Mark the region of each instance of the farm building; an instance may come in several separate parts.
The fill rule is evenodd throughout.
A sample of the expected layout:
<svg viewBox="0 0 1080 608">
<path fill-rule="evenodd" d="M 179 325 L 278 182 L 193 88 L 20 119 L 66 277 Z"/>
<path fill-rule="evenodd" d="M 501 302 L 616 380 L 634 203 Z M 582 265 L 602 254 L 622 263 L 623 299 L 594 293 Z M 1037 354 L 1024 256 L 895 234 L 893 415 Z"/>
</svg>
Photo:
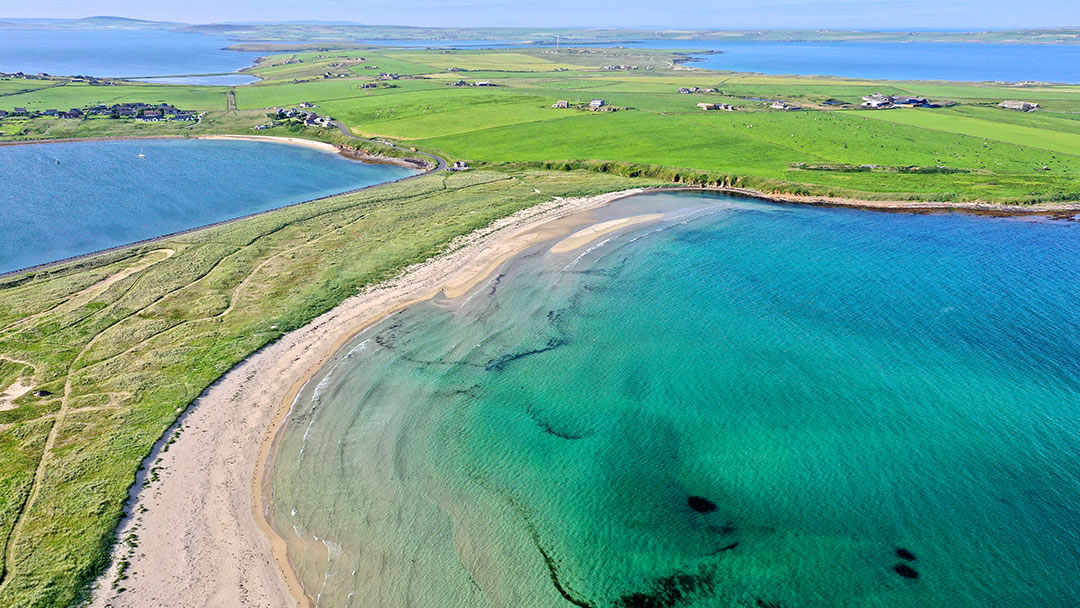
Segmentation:
<svg viewBox="0 0 1080 608">
<path fill-rule="evenodd" d="M 735 109 L 732 105 L 720 103 L 706 103 L 698 103 L 697 106 L 698 107 L 705 111 L 712 111 L 717 110 L 732 111 Z"/>
<path fill-rule="evenodd" d="M 552 107 L 556 109 L 566 109 L 570 108 L 568 100 L 560 100 L 555 103 Z"/>
<path fill-rule="evenodd" d="M 1035 103 L 1012 100 L 1008 100 L 1000 103 L 999 106 L 1004 109 L 1027 112 L 1035 111 L 1039 108 L 1039 104 Z"/>
</svg>

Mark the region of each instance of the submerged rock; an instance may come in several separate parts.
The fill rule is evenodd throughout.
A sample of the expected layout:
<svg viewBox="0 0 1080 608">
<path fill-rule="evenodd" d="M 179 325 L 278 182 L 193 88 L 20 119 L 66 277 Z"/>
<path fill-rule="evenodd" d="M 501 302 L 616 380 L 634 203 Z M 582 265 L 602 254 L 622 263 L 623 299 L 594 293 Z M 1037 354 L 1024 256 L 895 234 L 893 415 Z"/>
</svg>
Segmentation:
<svg viewBox="0 0 1080 608">
<path fill-rule="evenodd" d="M 897 574 L 905 578 L 911 579 L 915 579 L 919 578 L 919 573 L 907 564 L 900 563 L 895 565 L 893 569 Z"/>
<path fill-rule="evenodd" d="M 904 560 L 911 561 L 917 560 L 917 557 L 910 551 L 904 548 L 897 548 L 895 552 L 896 556 Z"/>
<path fill-rule="evenodd" d="M 716 511 L 717 505 L 713 502 L 703 497 L 697 496 L 689 496 L 687 500 L 689 507 L 696 512 L 701 513 L 708 513 Z"/>
</svg>

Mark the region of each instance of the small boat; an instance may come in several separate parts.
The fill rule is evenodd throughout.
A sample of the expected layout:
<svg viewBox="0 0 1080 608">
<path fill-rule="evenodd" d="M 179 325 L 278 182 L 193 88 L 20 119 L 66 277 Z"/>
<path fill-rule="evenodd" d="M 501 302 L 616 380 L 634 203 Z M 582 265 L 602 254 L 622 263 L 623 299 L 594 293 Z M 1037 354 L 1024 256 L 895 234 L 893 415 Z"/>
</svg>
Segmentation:
<svg viewBox="0 0 1080 608">
<path fill-rule="evenodd" d="M 55 160 L 55 164 L 59 165 L 61 160 L 57 159 Z"/>
<path fill-rule="evenodd" d="M 138 156 L 140 158 L 146 158 L 145 154 L 140 153 Z"/>
</svg>

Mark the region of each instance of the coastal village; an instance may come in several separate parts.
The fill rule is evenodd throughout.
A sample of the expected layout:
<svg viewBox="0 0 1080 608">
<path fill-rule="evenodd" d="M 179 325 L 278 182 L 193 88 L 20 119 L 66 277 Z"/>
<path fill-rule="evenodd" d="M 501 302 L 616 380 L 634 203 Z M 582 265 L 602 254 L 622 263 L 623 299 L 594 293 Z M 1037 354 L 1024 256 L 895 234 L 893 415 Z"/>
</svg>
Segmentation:
<svg viewBox="0 0 1080 608">
<path fill-rule="evenodd" d="M 299 125 L 307 127 L 326 128 L 330 127 L 334 120 L 330 115 L 320 115 L 312 110 L 318 106 L 310 102 L 303 102 L 296 107 L 290 108 L 284 108 L 280 107 L 268 108 L 268 115 L 272 122 L 255 125 L 252 129 L 260 131 L 289 124 Z"/>
<path fill-rule="evenodd" d="M 166 103 L 153 105 L 144 103 L 130 102 L 121 104 L 105 105 L 94 105 L 70 109 L 65 111 L 55 109 L 31 110 L 24 107 L 16 107 L 11 111 L 0 110 L 0 118 L 22 118 L 26 119 L 47 118 L 79 119 L 94 116 L 116 119 L 131 119 L 141 122 L 158 122 L 165 121 L 198 122 L 198 112 L 180 109 Z"/>
</svg>

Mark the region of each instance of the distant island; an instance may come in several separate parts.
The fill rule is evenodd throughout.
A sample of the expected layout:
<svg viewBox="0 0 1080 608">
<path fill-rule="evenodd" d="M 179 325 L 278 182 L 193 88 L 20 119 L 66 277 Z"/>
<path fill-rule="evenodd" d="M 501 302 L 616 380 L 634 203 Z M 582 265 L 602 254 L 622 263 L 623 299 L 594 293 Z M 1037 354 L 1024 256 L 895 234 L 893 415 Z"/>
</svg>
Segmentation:
<svg viewBox="0 0 1080 608">
<path fill-rule="evenodd" d="M 0 20 L 0 30 L 91 30 L 96 29 L 167 30 L 224 36 L 241 41 L 296 41 L 405 40 L 458 41 L 463 42 L 496 40 L 526 43 L 555 43 L 578 44 L 586 42 L 627 42 L 647 40 L 681 41 L 696 40 L 757 41 L 781 41 L 946 42 L 1024 44 L 1080 44 L 1080 28 L 1072 27 L 958 32 L 908 31 L 812 30 L 719 30 L 607 28 L 521 28 L 499 27 L 451 28 L 322 23 L 227 23 L 193 24 L 151 21 L 108 16 L 97 16 L 88 18 L 30 23 Z"/>
</svg>

